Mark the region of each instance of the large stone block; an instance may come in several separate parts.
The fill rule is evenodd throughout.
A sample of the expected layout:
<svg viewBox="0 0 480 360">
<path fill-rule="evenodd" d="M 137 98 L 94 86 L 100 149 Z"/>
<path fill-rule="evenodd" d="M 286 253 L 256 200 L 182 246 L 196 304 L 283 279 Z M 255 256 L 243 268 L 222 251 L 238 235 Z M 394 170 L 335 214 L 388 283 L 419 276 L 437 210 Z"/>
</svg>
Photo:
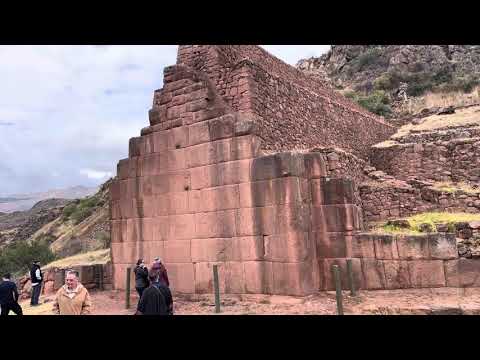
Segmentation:
<svg viewBox="0 0 480 360">
<path fill-rule="evenodd" d="M 321 153 L 317 153 L 313 152 L 314 153 L 308 153 L 304 154 L 304 158 L 306 174 L 307 178 L 313 179 L 317 179 L 321 177 L 327 176 L 327 169 L 325 157 Z"/>
<path fill-rule="evenodd" d="M 142 243 L 143 249 L 143 256 L 144 260 L 149 268 L 155 258 L 158 257 L 163 260 L 165 260 L 165 246 L 166 242 L 164 241 L 150 241 Z"/>
<path fill-rule="evenodd" d="M 123 240 L 126 242 L 134 242 L 141 241 L 141 223 L 140 219 L 127 219 L 127 234 L 126 239 Z"/>
<path fill-rule="evenodd" d="M 155 132 L 152 134 L 153 144 L 153 148 L 155 153 L 159 153 L 167 151 L 168 147 L 168 132 L 164 131 L 158 131 L 160 132 Z"/>
<path fill-rule="evenodd" d="M 323 191 L 323 200 L 325 205 L 346 204 L 350 204 L 354 203 L 354 189 L 352 180 L 348 179 L 340 178 L 328 178 L 324 177 L 320 179 L 320 187 Z"/>
<path fill-rule="evenodd" d="M 245 283 L 245 287 L 246 293 L 261 294 L 273 294 L 273 267 L 271 262 L 259 261 L 249 261 L 244 263 Z"/>
<path fill-rule="evenodd" d="M 242 136 L 233 138 L 227 140 L 231 142 L 231 160 L 239 160 L 256 158 L 260 155 L 260 151 L 261 141 L 257 136 L 253 135 Z M 283 160 L 284 165 L 288 161 Z M 284 156 L 279 156 L 282 158 Z"/>
<path fill-rule="evenodd" d="M 454 287 L 480 287 L 480 259 L 471 259 L 459 258 L 461 259 L 446 261 L 445 264 L 445 269 L 447 284 L 447 286 Z"/>
<path fill-rule="evenodd" d="M 290 233 L 266 236 L 264 238 L 265 259 L 274 262 L 305 262 L 312 259 L 315 249 L 313 248 L 314 244 L 307 231 L 300 233 Z"/>
<path fill-rule="evenodd" d="M 398 252 L 401 259 L 411 260 L 418 259 L 428 259 L 429 255 L 428 236 L 399 236 L 396 238 L 397 242 Z"/>
<path fill-rule="evenodd" d="M 252 261 L 263 260 L 265 256 L 264 236 L 248 236 L 246 237 L 238 237 L 227 239 L 227 244 L 229 244 L 230 251 L 228 255 L 232 261 Z"/>
<path fill-rule="evenodd" d="M 165 242 L 164 247 L 165 245 L 165 257 L 164 261 L 170 263 L 192 263 L 191 248 L 191 244 L 190 240 L 184 240 L 178 241 L 170 240 Z"/>
<path fill-rule="evenodd" d="M 458 253 L 455 234 L 438 233 L 430 235 L 428 241 L 430 257 L 433 259 L 440 259 L 445 260 L 458 258 Z"/>
<path fill-rule="evenodd" d="M 316 253 L 318 258 L 337 258 L 348 257 L 349 251 L 348 252 L 349 247 L 351 248 L 352 237 L 347 235 L 344 233 L 328 233 L 319 231 L 317 232 L 313 232 L 311 233 L 314 239 L 316 246 Z"/>
<path fill-rule="evenodd" d="M 244 159 L 242 160 L 231 161 L 220 163 L 215 165 L 216 169 L 211 169 L 212 173 L 211 176 L 213 177 L 217 176 L 217 185 L 222 185 L 237 184 L 246 182 L 250 181 L 251 175 L 251 169 L 252 159 Z"/>
<path fill-rule="evenodd" d="M 111 219 L 114 220 L 118 220 L 122 218 L 122 213 L 120 203 L 120 201 L 118 201 L 112 200 L 110 203 Z"/>
<path fill-rule="evenodd" d="M 172 150 L 173 149 L 177 149 L 187 147 L 189 144 L 189 127 L 185 126 L 180 126 L 182 127 L 173 128 L 169 130 L 167 135 L 168 143 L 168 149 Z"/>
<path fill-rule="evenodd" d="M 361 259 L 364 282 L 365 289 L 371 290 L 384 289 L 386 288 L 386 281 L 385 272 L 382 260 L 363 258 L 365 259 Z"/>
<path fill-rule="evenodd" d="M 212 140 L 210 136 L 209 127 L 208 123 L 206 122 L 201 122 L 188 126 L 189 132 L 189 146 L 191 146 L 209 142 Z"/>
<path fill-rule="evenodd" d="M 338 259 L 321 259 L 318 261 L 319 267 L 319 289 L 322 291 L 330 291 L 335 290 L 335 284 L 333 274 L 332 265 L 338 265 L 340 269 L 341 285 L 344 290 L 349 289 L 348 275 L 346 262 L 347 258 L 340 258 Z M 354 284 L 356 289 L 360 289 L 364 288 L 363 281 L 362 269 L 360 259 L 352 259 L 352 267 L 354 278 Z"/>
<path fill-rule="evenodd" d="M 382 261 L 384 265 L 386 284 L 386 289 L 400 289 L 411 288 L 410 278 L 408 268 L 408 261 L 387 260 Z"/>
<path fill-rule="evenodd" d="M 255 158 L 252 163 L 252 180 L 255 181 L 267 180 L 289 176 L 296 177 L 305 177 L 305 168 L 302 154 L 287 152 L 281 153 Z"/>
<path fill-rule="evenodd" d="M 119 200 L 121 196 L 120 189 L 120 185 L 119 180 L 113 180 L 110 185 L 110 199 L 113 200 Z"/>
<path fill-rule="evenodd" d="M 186 169 L 185 150 L 183 149 L 176 149 L 174 150 L 169 150 L 167 154 L 168 154 L 168 170 L 171 171 L 175 171 L 182 170 Z"/>
<path fill-rule="evenodd" d="M 324 206 L 312 206 L 312 228 L 330 232 L 338 232 L 360 230 L 361 228 L 358 214 L 359 208 L 355 205 L 328 205 Z"/>
<path fill-rule="evenodd" d="M 189 202 L 189 198 L 190 192 L 186 191 L 182 191 L 184 192 L 173 192 L 169 193 L 169 213 L 172 214 L 186 214 L 191 212 L 191 210 Z"/>
<path fill-rule="evenodd" d="M 141 157 L 142 161 L 139 165 L 141 168 L 139 176 L 148 176 L 166 174 L 168 171 L 168 155 L 165 153 L 155 153 L 153 154 L 147 154 Z"/>
<path fill-rule="evenodd" d="M 180 293 L 189 294 L 193 294 L 195 291 L 194 268 L 194 263 L 166 263 L 165 265 L 169 276 L 170 286 L 172 293 L 176 294 Z"/>
<path fill-rule="evenodd" d="M 219 289 L 220 293 L 225 293 L 225 284 L 226 280 L 225 271 L 225 263 L 211 262 L 200 262 L 194 264 L 195 284 L 195 293 L 202 294 L 208 293 L 212 294 L 214 292 L 213 275 L 213 265 L 217 265 L 218 271 Z"/>
<path fill-rule="evenodd" d="M 306 201 L 307 195 L 301 185 L 300 179 L 296 177 L 289 177 L 284 178 L 240 184 L 240 207 L 254 207 L 274 205 L 287 204 Z"/>
<path fill-rule="evenodd" d="M 369 234 L 357 234 L 352 237 L 352 252 L 351 256 L 355 258 L 375 258 L 375 249 L 374 245 L 373 236 Z"/>
<path fill-rule="evenodd" d="M 143 154 L 145 154 L 145 145 L 143 137 L 134 137 L 129 139 L 129 155 L 130 159 L 132 157 L 139 156 Z"/>
<path fill-rule="evenodd" d="M 203 239 L 191 239 L 191 252 L 192 262 L 196 263 L 199 262 L 209 262 L 226 261 L 231 259 L 231 241 L 234 239 L 226 238 L 207 238 Z"/>
<path fill-rule="evenodd" d="M 379 259 L 385 259 L 389 260 L 398 259 L 399 257 L 397 246 L 396 237 L 391 235 L 377 235 L 373 237 L 374 241 L 376 258 Z"/>
<path fill-rule="evenodd" d="M 184 214 L 180 215 L 173 215 L 169 216 L 170 227 L 169 240 L 188 240 L 194 238 L 196 233 L 195 219 L 194 214 Z"/>
<path fill-rule="evenodd" d="M 156 241 L 164 241 L 169 240 L 169 238 L 173 240 L 170 236 L 170 220 L 169 216 L 161 216 L 153 218 L 152 224 L 153 228 L 153 240 Z"/>
<path fill-rule="evenodd" d="M 242 208 L 235 210 L 236 222 L 236 232 L 237 236 L 269 235 L 275 233 L 275 209 L 272 205 L 268 207 L 246 208 Z"/>
<path fill-rule="evenodd" d="M 273 294 L 280 295 L 285 295 L 302 296 L 311 294 L 317 290 L 313 280 L 313 262 L 287 263 L 283 263 L 273 262 L 272 266 L 273 268 Z"/>
<path fill-rule="evenodd" d="M 234 126 L 235 118 L 233 114 L 228 114 L 219 118 L 208 121 L 209 132 L 209 136 L 211 140 L 216 140 L 233 137 L 234 135 Z"/>
<path fill-rule="evenodd" d="M 235 210 L 228 210 L 224 211 L 218 211 L 214 212 L 198 213 L 193 216 L 195 216 L 196 236 L 194 237 L 203 238 L 213 238 L 234 237 L 236 233 L 235 214 Z"/>
<path fill-rule="evenodd" d="M 244 266 L 243 262 L 230 262 L 232 261 L 224 263 L 224 270 L 222 275 L 225 277 L 225 293 L 230 294 L 245 294 L 246 290 L 245 281 Z"/>
<path fill-rule="evenodd" d="M 117 165 L 117 175 L 119 180 L 123 180 L 128 178 L 129 174 L 129 159 L 123 159 L 119 161 Z"/>
<path fill-rule="evenodd" d="M 441 260 L 416 260 L 414 261 L 409 261 L 408 264 L 410 276 L 410 280 L 413 287 L 419 288 L 442 287 L 446 285 L 446 281 L 444 272 L 443 261 Z"/>
<path fill-rule="evenodd" d="M 191 184 L 190 175 L 189 171 L 178 171 L 176 172 L 168 175 L 168 183 L 169 191 L 172 192 L 178 192 L 187 191 L 191 189 Z"/>
<path fill-rule="evenodd" d="M 186 162 L 186 166 L 190 168 L 208 165 L 232 160 L 231 145 L 231 139 L 225 139 L 227 140 L 222 140 L 191 146 L 185 149 Z"/>
<path fill-rule="evenodd" d="M 275 220 L 274 234 L 280 234 L 294 232 L 304 232 L 310 230 L 310 209 L 308 205 L 303 204 L 299 203 L 289 204 L 277 206 L 274 207 L 274 222 Z"/>
<path fill-rule="evenodd" d="M 122 233 L 122 221 L 120 220 L 112 220 L 111 222 L 110 220 L 111 232 L 111 243 L 119 243 L 123 242 Z"/>
<path fill-rule="evenodd" d="M 239 204 L 240 200 L 239 191 L 238 185 L 228 185 L 224 186 L 206 189 L 200 191 L 200 201 L 196 203 L 195 208 L 195 212 L 206 212 L 222 210 L 235 209 L 239 208 Z"/>
</svg>

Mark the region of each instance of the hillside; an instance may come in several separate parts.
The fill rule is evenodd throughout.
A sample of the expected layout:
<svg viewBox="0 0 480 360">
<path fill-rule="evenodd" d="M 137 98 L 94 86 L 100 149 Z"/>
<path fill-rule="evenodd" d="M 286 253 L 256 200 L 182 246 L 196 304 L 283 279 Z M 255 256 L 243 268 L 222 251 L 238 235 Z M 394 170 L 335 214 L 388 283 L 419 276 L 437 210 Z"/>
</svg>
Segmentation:
<svg viewBox="0 0 480 360">
<path fill-rule="evenodd" d="M 32 206 L 40 201 L 57 198 L 58 199 L 75 199 L 93 195 L 98 191 L 98 188 L 94 188 L 81 186 L 75 186 L 64 189 L 55 189 L 44 192 L 21 194 L 14 194 L 2 197 L 0 197 L 0 215 L 3 213 L 8 213 L 18 211 L 26 211 L 32 208 Z"/>
<path fill-rule="evenodd" d="M 386 117 L 391 118 L 419 113 L 423 109 L 438 107 L 473 105 L 480 102 L 479 86 L 480 82 L 480 45 L 333 45 L 328 53 L 318 58 L 301 59 L 296 66 L 307 74 L 325 79 L 335 88 L 373 112 Z"/>
<path fill-rule="evenodd" d="M 0 268 L 4 271 L 16 272 L 26 268 L 32 257 L 45 257 L 46 260 L 59 259 L 85 252 L 108 248 L 110 239 L 109 216 L 109 207 L 108 203 L 109 191 L 109 181 L 102 185 L 97 193 L 91 196 L 73 200 L 63 199 L 49 199 L 38 202 L 29 210 L 4 214 L 0 214 Z"/>
</svg>

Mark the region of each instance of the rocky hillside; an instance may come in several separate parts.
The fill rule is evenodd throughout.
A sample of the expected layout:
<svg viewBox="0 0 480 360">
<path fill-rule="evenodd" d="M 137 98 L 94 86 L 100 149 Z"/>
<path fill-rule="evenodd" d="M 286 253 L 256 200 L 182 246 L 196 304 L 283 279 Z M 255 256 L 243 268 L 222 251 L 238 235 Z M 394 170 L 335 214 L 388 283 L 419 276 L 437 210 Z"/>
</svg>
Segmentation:
<svg viewBox="0 0 480 360">
<path fill-rule="evenodd" d="M 308 74 L 324 79 L 333 87 L 355 100 L 368 109 L 388 118 L 414 114 L 432 107 L 462 106 L 475 104 L 480 102 L 479 86 L 480 82 L 480 45 L 333 45 L 328 53 L 318 58 L 303 59 L 298 62 L 297 67 Z"/>
<path fill-rule="evenodd" d="M 109 214 L 108 202 L 109 190 L 109 181 L 101 186 L 98 192 L 91 196 L 73 200 L 63 199 L 49 199 L 38 202 L 29 211 L 19 211 L 0 215 L 0 249 L 17 242 L 30 241 L 28 242 L 46 241 L 54 253 L 60 258 L 76 254 L 81 252 L 106 248 L 109 244 L 110 234 L 108 218 Z"/>
<path fill-rule="evenodd" d="M 75 199 L 93 195 L 98 191 L 98 188 L 94 188 L 82 186 L 75 186 L 71 188 L 50 190 L 45 192 L 23 194 L 7 195 L 9 196 L 0 197 L 0 214 L 5 213 L 19 211 L 26 211 L 32 208 L 33 205 L 42 200 L 55 199 Z"/>
</svg>

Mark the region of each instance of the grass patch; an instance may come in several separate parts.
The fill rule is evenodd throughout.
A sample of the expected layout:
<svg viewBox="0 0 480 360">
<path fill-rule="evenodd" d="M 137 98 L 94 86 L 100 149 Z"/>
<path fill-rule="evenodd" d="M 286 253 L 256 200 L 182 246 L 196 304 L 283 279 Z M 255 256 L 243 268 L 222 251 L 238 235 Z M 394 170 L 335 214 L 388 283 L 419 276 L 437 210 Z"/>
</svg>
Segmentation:
<svg viewBox="0 0 480 360">
<path fill-rule="evenodd" d="M 468 194 L 476 194 L 480 193 L 480 189 L 478 188 L 474 188 L 470 185 L 466 183 L 460 183 L 440 182 L 436 182 L 432 187 L 437 190 L 448 193 L 455 193 L 461 191 Z"/>
<path fill-rule="evenodd" d="M 374 227 L 371 232 L 374 233 L 416 235 L 424 234 L 420 230 L 420 224 L 429 224 L 432 226 L 433 232 L 436 232 L 436 224 L 439 223 L 448 224 L 449 228 L 453 230 L 453 224 L 456 223 L 461 222 L 480 221 L 480 214 L 460 213 L 434 212 L 426 212 L 405 218 L 409 224 L 409 228 L 403 228 L 391 225 L 386 223 L 380 224 Z"/>
<path fill-rule="evenodd" d="M 66 268 L 76 266 L 87 265 L 100 264 L 104 264 L 110 261 L 110 249 L 103 249 L 100 250 L 79 254 L 52 262 L 46 265 L 44 268 L 45 269 L 56 267 L 59 268 Z"/>
<path fill-rule="evenodd" d="M 71 220 L 75 226 L 93 214 L 96 209 L 97 208 L 104 205 L 104 201 L 100 197 L 98 194 L 93 196 L 87 197 L 73 202 L 65 207 L 62 214 L 62 219 L 65 221 Z"/>
</svg>

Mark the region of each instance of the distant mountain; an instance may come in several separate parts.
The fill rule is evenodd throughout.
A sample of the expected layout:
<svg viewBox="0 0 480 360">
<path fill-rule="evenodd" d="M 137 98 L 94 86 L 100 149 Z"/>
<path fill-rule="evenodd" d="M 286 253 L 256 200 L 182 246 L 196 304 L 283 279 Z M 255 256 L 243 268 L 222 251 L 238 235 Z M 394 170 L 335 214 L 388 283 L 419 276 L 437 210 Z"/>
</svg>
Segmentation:
<svg viewBox="0 0 480 360">
<path fill-rule="evenodd" d="M 21 194 L 14 194 L 3 197 L 0 197 L 0 212 L 9 213 L 16 211 L 26 211 L 32 208 L 33 205 L 40 201 L 50 199 L 76 199 L 81 198 L 95 194 L 99 188 L 97 187 L 76 186 L 63 189 L 55 189 L 44 192 Z"/>
</svg>

